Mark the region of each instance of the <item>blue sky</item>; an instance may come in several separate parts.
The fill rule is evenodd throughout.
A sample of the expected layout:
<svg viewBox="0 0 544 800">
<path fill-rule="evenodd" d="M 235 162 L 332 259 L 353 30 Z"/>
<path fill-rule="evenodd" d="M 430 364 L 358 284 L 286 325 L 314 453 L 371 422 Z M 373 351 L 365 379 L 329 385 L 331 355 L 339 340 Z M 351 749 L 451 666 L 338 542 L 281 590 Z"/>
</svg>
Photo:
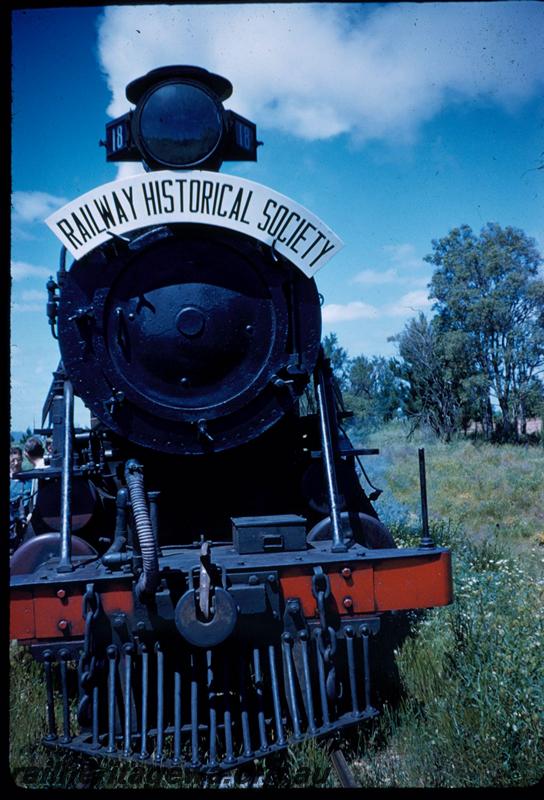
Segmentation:
<svg viewBox="0 0 544 800">
<path fill-rule="evenodd" d="M 432 269 L 421 259 L 431 251 L 431 240 L 466 222 L 477 232 L 488 220 L 522 228 L 544 249 L 543 171 L 537 169 L 544 150 L 544 5 L 522 1 L 499 3 L 395 4 L 240 4 L 31 9 L 12 12 L 12 142 L 11 335 L 12 429 L 40 424 L 41 407 L 59 356 L 45 319 L 45 281 L 58 269 L 59 243 L 42 221 L 55 209 L 92 188 L 129 172 L 105 161 L 105 150 L 97 145 L 108 119 L 130 109 L 123 92 L 128 82 L 155 67 L 176 63 L 196 64 L 228 77 L 235 89 L 226 105 L 255 121 L 263 144 L 257 164 L 227 163 L 221 170 L 263 183 L 308 207 L 344 240 L 344 249 L 317 274 L 317 285 L 324 298 L 324 334 L 334 330 L 350 355 L 395 355 L 394 345 L 386 340 L 420 310 L 431 310 L 426 288 Z M 80 406 L 77 423 L 88 422 Z"/>
</svg>

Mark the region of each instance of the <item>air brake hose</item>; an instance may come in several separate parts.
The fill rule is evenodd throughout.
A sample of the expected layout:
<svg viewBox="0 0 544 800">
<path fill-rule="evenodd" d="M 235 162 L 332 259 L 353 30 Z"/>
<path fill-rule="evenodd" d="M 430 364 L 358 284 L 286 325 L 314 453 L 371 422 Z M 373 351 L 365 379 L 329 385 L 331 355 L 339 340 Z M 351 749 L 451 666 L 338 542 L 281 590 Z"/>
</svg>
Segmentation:
<svg viewBox="0 0 544 800">
<path fill-rule="evenodd" d="M 136 460 L 132 459 L 125 464 L 125 478 L 131 501 L 134 520 L 143 562 L 143 571 L 140 576 L 135 590 L 138 598 L 143 594 L 151 595 L 155 592 L 159 581 L 158 545 L 153 530 L 144 487 L 143 474 L 143 467 Z"/>
<path fill-rule="evenodd" d="M 103 564 L 108 568 L 117 569 L 130 560 L 132 556 L 126 551 L 127 539 L 127 517 L 128 495 L 128 489 L 123 487 L 118 490 L 116 500 L 116 522 L 113 542 L 101 559 Z"/>
</svg>

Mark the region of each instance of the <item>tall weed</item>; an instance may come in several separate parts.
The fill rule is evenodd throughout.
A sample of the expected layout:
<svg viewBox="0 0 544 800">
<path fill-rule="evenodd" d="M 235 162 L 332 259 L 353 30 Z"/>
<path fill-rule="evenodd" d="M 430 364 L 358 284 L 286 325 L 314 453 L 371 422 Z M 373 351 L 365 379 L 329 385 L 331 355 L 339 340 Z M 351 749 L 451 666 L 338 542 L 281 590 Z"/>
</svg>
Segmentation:
<svg viewBox="0 0 544 800">
<path fill-rule="evenodd" d="M 458 542 L 454 547 L 455 602 L 451 607 L 429 611 L 400 650 L 397 660 L 406 695 L 400 711 L 386 713 L 381 723 L 387 732 L 387 746 L 366 744 L 363 760 L 355 762 L 361 781 L 368 786 L 389 785 L 419 787 L 526 786 L 535 784 L 544 775 L 544 683 L 542 679 L 544 620 L 542 612 L 542 554 L 536 546 L 521 564 L 501 541 L 472 542 L 457 529 Z M 453 533 L 452 527 L 441 530 L 447 536 Z"/>
</svg>

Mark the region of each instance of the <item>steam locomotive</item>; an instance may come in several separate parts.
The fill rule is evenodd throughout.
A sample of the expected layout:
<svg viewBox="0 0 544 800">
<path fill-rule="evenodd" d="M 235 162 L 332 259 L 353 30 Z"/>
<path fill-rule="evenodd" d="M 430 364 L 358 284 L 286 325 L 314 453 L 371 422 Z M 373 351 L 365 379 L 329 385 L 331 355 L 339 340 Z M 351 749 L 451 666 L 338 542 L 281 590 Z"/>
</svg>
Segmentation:
<svg viewBox="0 0 544 800">
<path fill-rule="evenodd" d="M 207 772 L 229 769 L 285 748 L 294 741 L 325 735 L 375 716 L 394 679 L 392 644 L 403 610 L 449 604 L 452 598 L 450 551 L 433 545 L 425 525 L 419 548 L 398 549 L 361 485 L 356 464 L 376 451 L 353 447 L 342 426 L 348 416 L 322 348 L 320 300 L 313 273 L 339 241 L 306 210 L 247 181 L 217 174 L 225 160 L 257 160 L 256 125 L 222 106 L 233 86 L 224 78 L 197 67 L 174 66 L 157 69 L 127 85 L 126 94 L 136 108 L 106 126 L 107 161 L 143 161 L 147 172 L 100 188 L 47 220 L 64 244 L 57 278 L 48 282 L 47 316 L 62 357 L 44 405 L 41 433 L 52 440 L 48 467 L 19 475 L 40 485 L 32 520 L 35 536 L 22 544 L 11 558 L 11 638 L 23 643 L 43 666 L 47 701 L 45 744 L 97 756 L 128 759 Z M 74 428 L 74 393 L 90 411 L 89 428 Z M 66 266 L 67 249 L 75 256 L 70 268 Z"/>
</svg>

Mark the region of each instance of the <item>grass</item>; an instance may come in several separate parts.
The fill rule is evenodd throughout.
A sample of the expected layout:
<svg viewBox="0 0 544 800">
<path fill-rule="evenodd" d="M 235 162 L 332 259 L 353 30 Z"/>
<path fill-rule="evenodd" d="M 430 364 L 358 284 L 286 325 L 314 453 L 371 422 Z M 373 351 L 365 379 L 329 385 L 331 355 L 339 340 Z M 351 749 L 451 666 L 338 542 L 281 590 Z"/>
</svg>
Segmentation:
<svg viewBox="0 0 544 800">
<path fill-rule="evenodd" d="M 10 647 L 10 720 L 9 761 L 12 776 L 17 786 L 28 789 L 110 789 L 119 788 L 142 789 L 213 789 L 219 786 L 222 775 L 205 777 L 182 769 L 162 769 L 131 762 L 84 758 L 76 753 L 48 749 L 40 741 L 46 730 L 45 712 L 46 700 L 41 668 L 22 647 L 12 643 Z M 336 784 L 328 753 L 330 744 L 309 740 L 270 757 L 264 762 L 258 761 L 232 772 L 238 786 L 248 784 L 258 775 L 263 775 L 267 787 L 284 788 L 300 788 L 306 786 L 332 787 Z M 57 719 L 58 730 L 61 730 L 61 720 Z"/>
<path fill-rule="evenodd" d="M 365 445 L 381 448 L 381 453 L 377 460 L 367 459 L 367 470 L 371 478 L 375 473 L 387 488 L 377 504 L 378 513 L 391 522 L 391 508 L 396 509 L 398 518 L 410 525 L 420 520 L 418 448 L 425 447 L 428 502 L 431 520 L 447 520 L 461 524 L 470 536 L 479 539 L 497 534 L 506 542 L 520 544 L 544 540 L 544 447 L 538 446 L 493 445 L 488 443 L 460 438 L 449 444 L 442 443 L 424 433 L 418 432 L 407 441 L 408 427 L 402 423 L 394 423 L 365 439 Z M 382 512 L 380 503 L 386 505 Z"/>
<path fill-rule="evenodd" d="M 380 719 L 342 737 L 342 747 L 362 787 L 522 787 L 534 785 L 544 775 L 544 683 L 542 674 L 544 634 L 543 602 L 544 586 L 544 504 L 543 500 L 544 448 L 482 445 L 461 439 L 446 446 L 421 433 L 407 442 L 404 429 L 395 424 L 365 440 L 365 445 L 381 447 L 381 456 L 365 460 L 371 481 L 385 490 L 376 506 L 400 545 L 416 544 L 420 535 L 417 447 L 425 446 L 431 529 L 436 541 L 453 549 L 455 601 L 452 606 L 414 615 L 412 633 L 396 656 L 405 694 L 399 708 L 386 708 Z M 36 743 L 35 730 L 44 730 L 45 702 L 36 664 L 16 647 L 11 652 L 11 719 L 10 764 L 33 767 L 36 772 L 18 776 L 17 782 L 30 788 L 74 788 L 85 782 L 84 761 L 74 755 L 52 753 Z M 338 786 L 329 758 L 331 743 L 310 741 L 261 762 L 254 769 L 264 774 L 267 786 L 281 789 Z M 140 765 L 104 762 L 94 766 L 92 788 L 200 788 L 218 784 L 181 771 L 165 772 Z M 238 783 L 246 779 L 250 771 L 234 773 Z"/>
<path fill-rule="evenodd" d="M 541 779 L 544 772 L 544 686 L 542 675 L 544 633 L 542 564 L 544 555 L 537 545 L 527 551 L 522 564 L 501 541 L 472 543 L 459 529 L 441 527 L 434 536 L 454 547 L 455 602 L 451 607 L 428 612 L 399 652 L 397 660 L 406 695 L 400 710 L 387 712 L 380 721 L 377 733 L 363 745 L 362 758 L 354 758 L 354 766 L 363 786 L 434 787 L 532 786 Z"/>
<path fill-rule="evenodd" d="M 396 423 L 369 437 L 364 443 L 382 449 L 376 461 L 366 460 L 371 481 L 385 490 L 377 505 L 399 544 L 416 543 L 420 535 L 420 503 L 417 448 L 425 447 L 428 499 L 432 533 L 438 543 L 452 547 L 455 600 L 451 607 L 426 612 L 396 657 L 405 694 L 401 709 L 387 710 L 367 739 L 360 742 L 360 752 L 352 755 L 354 768 L 363 786 L 430 787 L 531 786 L 544 775 L 544 683 L 542 674 L 544 635 L 543 599 L 544 595 L 544 448 L 501 446 L 461 439 L 447 445 L 420 431 L 408 441 L 405 427 Z"/>
</svg>

